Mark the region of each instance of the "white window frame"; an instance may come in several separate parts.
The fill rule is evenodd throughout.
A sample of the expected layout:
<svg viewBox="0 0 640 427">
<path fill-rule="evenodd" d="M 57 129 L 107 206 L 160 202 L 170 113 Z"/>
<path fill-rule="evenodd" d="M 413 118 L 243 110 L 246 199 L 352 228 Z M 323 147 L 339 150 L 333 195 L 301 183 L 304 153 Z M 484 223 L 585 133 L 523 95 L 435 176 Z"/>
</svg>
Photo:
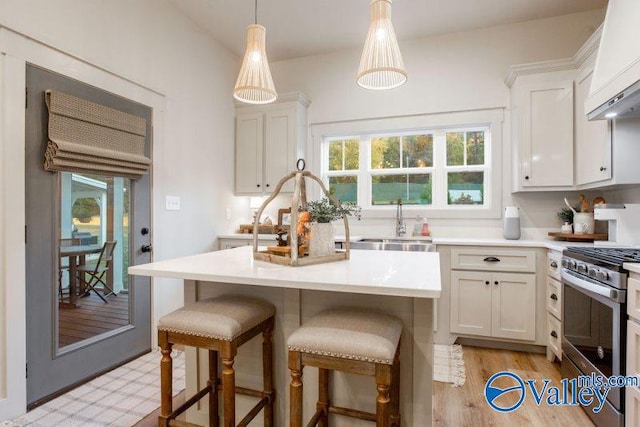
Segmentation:
<svg viewBox="0 0 640 427">
<path fill-rule="evenodd" d="M 379 205 L 371 206 L 371 175 L 379 174 L 432 173 L 432 205 L 403 205 L 405 216 L 420 214 L 429 218 L 500 218 L 502 213 L 502 128 L 505 113 L 501 107 L 481 110 L 397 117 L 380 119 L 357 120 L 334 123 L 311 124 L 312 143 L 310 148 L 312 169 L 319 172 L 328 187 L 328 176 L 358 175 L 358 203 L 363 209 L 363 218 L 391 218 L 395 215 L 396 205 Z M 372 137 L 414 135 L 423 133 L 433 133 L 433 167 L 424 168 L 382 169 L 372 173 L 370 159 L 370 141 Z M 446 132 L 470 131 L 485 129 L 485 165 L 446 166 Z M 447 172 L 466 171 L 484 171 L 484 205 L 447 205 Z M 361 138 L 359 154 L 360 158 L 360 169 L 348 171 L 328 171 L 328 141 Z M 310 192 L 311 196 L 319 197 L 319 192 Z"/>
</svg>

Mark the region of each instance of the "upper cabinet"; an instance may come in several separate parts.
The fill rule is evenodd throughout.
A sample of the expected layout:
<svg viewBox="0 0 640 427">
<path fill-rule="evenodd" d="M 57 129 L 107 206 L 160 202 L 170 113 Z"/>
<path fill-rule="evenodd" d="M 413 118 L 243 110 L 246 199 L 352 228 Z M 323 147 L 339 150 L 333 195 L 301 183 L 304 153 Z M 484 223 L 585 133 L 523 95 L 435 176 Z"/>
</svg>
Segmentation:
<svg viewBox="0 0 640 427">
<path fill-rule="evenodd" d="M 572 58 L 561 60 L 512 66 L 505 82 L 511 89 L 511 103 L 513 162 L 513 192 L 576 190 L 609 187 L 631 184 L 640 184 L 640 171 L 632 160 L 640 157 L 640 144 L 637 137 L 640 133 L 640 118 L 628 119 L 588 121 L 585 103 L 590 91 L 600 34 L 599 29 Z"/>
<path fill-rule="evenodd" d="M 574 184 L 573 156 L 574 152 L 574 94 L 573 79 L 576 71 L 554 71 L 546 72 L 542 70 L 517 77 L 512 84 L 512 136 L 514 151 L 514 191 L 559 190 L 571 189 Z"/>
<path fill-rule="evenodd" d="M 294 169 L 298 158 L 304 158 L 306 149 L 307 129 L 307 109 L 309 105 L 308 99 L 301 93 L 279 95 L 277 103 L 255 106 L 240 106 L 236 108 L 236 128 L 235 191 L 236 195 L 253 195 L 271 193 L 279 181 Z M 289 181 L 281 191 L 288 192 L 293 191 L 293 184 Z"/>
<path fill-rule="evenodd" d="M 593 75 L 596 52 L 594 51 L 580 67 L 577 73 L 575 83 L 575 150 L 576 184 L 580 186 L 591 185 L 612 179 L 612 171 L 611 122 L 606 120 L 588 121 L 587 116 L 588 111 L 585 111 L 585 101 L 589 93 Z"/>
</svg>

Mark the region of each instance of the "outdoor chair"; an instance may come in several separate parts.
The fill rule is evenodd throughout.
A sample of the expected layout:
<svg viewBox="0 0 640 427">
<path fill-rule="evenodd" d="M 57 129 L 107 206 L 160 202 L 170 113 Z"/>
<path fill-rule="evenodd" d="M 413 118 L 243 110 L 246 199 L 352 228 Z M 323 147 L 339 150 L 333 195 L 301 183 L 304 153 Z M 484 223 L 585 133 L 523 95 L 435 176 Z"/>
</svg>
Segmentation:
<svg viewBox="0 0 640 427">
<path fill-rule="evenodd" d="M 97 262 L 94 266 L 90 265 L 82 265 L 77 267 L 78 277 L 85 295 L 88 295 L 92 289 L 106 304 L 108 302 L 105 297 L 112 294 L 116 295 L 112 288 L 107 284 L 106 275 L 112 263 L 114 249 L 116 245 L 117 241 L 108 241 L 104 243 Z M 104 296 L 96 289 L 99 284 L 101 284 L 104 292 Z"/>
</svg>

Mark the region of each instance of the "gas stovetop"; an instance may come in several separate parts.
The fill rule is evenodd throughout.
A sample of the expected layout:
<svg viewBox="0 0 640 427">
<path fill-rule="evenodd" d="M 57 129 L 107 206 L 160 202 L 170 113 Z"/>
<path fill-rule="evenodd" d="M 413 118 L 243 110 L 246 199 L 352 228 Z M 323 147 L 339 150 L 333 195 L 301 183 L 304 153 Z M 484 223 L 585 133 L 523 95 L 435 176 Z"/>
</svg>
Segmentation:
<svg viewBox="0 0 640 427">
<path fill-rule="evenodd" d="M 581 247 L 568 247 L 563 254 L 564 256 L 574 258 L 616 271 L 623 271 L 622 265 L 626 262 L 631 262 L 640 263 L 640 249 L 636 248 Z"/>
</svg>

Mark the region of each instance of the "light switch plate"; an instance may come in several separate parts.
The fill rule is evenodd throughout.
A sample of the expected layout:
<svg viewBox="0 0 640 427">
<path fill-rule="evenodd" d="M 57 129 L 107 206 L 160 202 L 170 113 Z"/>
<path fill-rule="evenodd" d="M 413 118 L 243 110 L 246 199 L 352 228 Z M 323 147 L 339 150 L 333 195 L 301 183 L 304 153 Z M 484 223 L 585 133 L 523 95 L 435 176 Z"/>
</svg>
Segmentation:
<svg viewBox="0 0 640 427">
<path fill-rule="evenodd" d="M 170 210 L 177 211 L 181 209 L 181 202 L 180 197 L 176 196 L 166 196 L 166 207 L 165 205 L 166 210 Z"/>
<path fill-rule="evenodd" d="M 225 208 L 225 219 L 227 220 L 231 220 L 231 209 L 229 208 Z"/>
</svg>

